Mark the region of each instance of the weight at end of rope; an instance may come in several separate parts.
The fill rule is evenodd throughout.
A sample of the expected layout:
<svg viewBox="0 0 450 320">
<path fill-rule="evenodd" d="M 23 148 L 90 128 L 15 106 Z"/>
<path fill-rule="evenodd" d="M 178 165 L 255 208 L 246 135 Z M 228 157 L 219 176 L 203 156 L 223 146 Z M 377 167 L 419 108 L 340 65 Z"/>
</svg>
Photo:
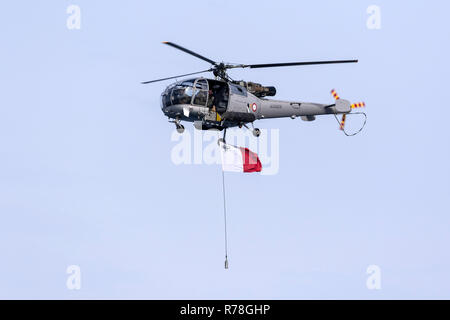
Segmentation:
<svg viewBox="0 0 450 320">
<path fill-rule="evenodd" d="M 226 257 L 224 265 L 225 269 L 228 269 L 228 260 Z"/>
</svg>

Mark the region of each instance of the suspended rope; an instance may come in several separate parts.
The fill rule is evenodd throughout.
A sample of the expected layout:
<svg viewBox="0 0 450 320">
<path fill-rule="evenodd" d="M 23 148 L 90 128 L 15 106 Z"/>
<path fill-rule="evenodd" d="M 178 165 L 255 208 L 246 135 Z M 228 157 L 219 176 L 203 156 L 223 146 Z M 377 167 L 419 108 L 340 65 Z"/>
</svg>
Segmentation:
<svg viewBox="0 0 450 320">
<path fill-rule="evenodd" d="M 345 128 L 342 130 L 345 135 L 349 137 L 354 136 L 355 136 L 361 132 L 364 128 L 366 124 L 367 120 L 367 115 L 363 112 L 356 112 L 352 113 L 349 113 L 345 115 L 348 116 L 354 115 L 361 114 L 364 116 L 364 122 L 362 126 L 359 130 L 354 133 L 350 134 L 345 131 Z M 340 122 L 338 118 L 336 113 L 333 113 L 333 114 L 335 118 L 338 123 L 339 125 L 340 123 Z"/>
<path fill-rule="evenodd" d="M 227 221 L 226 202 L 225 181 L 225 176 L 223 168 L 221 168 L 222 170 L 222 182 L 223 198 L 223 202 L 224 222 L 224 234 L 225 254 L 225 261 L 224 265 L 225 269 L 228 269 L 228 258 L 227 229 Z M 226 129 L 225 127 L 222 140 L 223 144 L 221 147 L 226 147 L 226 140 L 225 142 L 226 136 Z M 221 139 L 219 139 L 218 143 L 220 147 L 220 142 Z"/>
<path fill-rule="evenodd" d="M 228 254 L 227 235 L 227 221 L 226 202 L 225 183 L 225 175 L 223 169 L 222 171 L 222 178 L 223 196 L 223 200 L 224 220 L 224 233 L 225 253 L 225 266 L 224 264 L 225 269 L 228 269 Z"/>
</svg>

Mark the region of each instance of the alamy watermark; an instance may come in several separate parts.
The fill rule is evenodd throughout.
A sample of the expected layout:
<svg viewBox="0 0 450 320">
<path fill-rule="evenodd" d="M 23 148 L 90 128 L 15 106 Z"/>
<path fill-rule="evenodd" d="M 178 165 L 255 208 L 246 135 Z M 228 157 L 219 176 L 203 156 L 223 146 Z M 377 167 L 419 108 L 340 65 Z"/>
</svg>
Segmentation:
<svg viewBox="0 0 450 320">
<path fill-rule="evenodd" d="M 69 275 L 66 281 L 66 285 L 67 289 L 72 290 L 80 290 L 81 288 L 81 268 L 77 265 L 71 265 L 67 267 L 66 272 Z"/>
<path fill-rule="evenodd" d="M 66 21 L 66 25 L 69 30 L 77 30 L 81 29 L 81 10 L 79 6 L 77 5 L 71 5 L 67 7 L 66 12 L 69 16 L 68 16 Z"/>
<path fill-rule="evenodd" d="M 366 285 L 367 289 L 372 290 L 381 290 L 381 268 L 377 265 L 370 265 L 369 267 L 368 265 L 366 272 L 369 276 L 366 281 Z"/>
<path fill-rule="evenodd" d="M 366 11 L 369 16 L 366 23 L 367 28 L 371 30 L 377 30 L 381 29 L 381 8 L 377 5 L 370 5 L 367 9 Z"/>
<path fill-rule="evenodd" d="M 223 133 L 216 130 L 206 130 L 208 131 L 193 130 L 193 134 L 187 130 L 182 134 L 179 134 L 175 129 L 171 136 L 171 141 L 175 143 L 171 151 L 171 161 L 176 165 L 221 165 L 221 151 L 218 144 L 218 139 L 222 137 Z M 258 154 L 260 160 L 263 168 L 261 174 L 264 175 L 274 175 L 278 173 L 280 164 L 279 161 L 280 154 L 279 147 L 279 129 L 261 129 L 261 135 L 257 138 L 248 130 L 232 130 L 228 129 L 226 135 L 226 143 L 234 146 L 245 147 Z"/>
</svg>

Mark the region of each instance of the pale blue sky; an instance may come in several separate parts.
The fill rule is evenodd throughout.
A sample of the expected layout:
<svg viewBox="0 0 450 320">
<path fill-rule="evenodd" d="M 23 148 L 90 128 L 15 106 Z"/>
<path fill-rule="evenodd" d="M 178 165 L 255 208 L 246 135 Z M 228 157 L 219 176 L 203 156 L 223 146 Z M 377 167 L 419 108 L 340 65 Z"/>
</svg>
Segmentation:
<svg viewBox="0 0 450 320">
<path fill-rule="evenodd" d="M 73 1 L 8 1 L 0 9 L 0 52 L 0 298 L 207 298 L 290 299 L 313 298 L 450 298 L 449 172 L 448 91 L 450 29 L 447 22 L 450 5 L 443 1 L 164 1 L 132 1 L 122 2 L 77 0 Z M 359 58 L 360 64 L 233 71 L 232 76 L 278 87 L 277 98 L 323 102 L 332 102 L 329 90 L 335 87 L 343 98 L 366 102 L 369 119 L 365 132 L 350 139 L 341 134 L 333 117 L 323 117 L 312 123 L 289 119 L 258 121 L 258 127 L 280 129 L 280 172 L 274 176 L 227 174 L 229 217 L 230 270 L 223 270 L 223 226 L 220 167 L 207 165 L 175 166 L 170 160 L 172 127 L 159 109 L 160 93 L 169 82 L 143 86 L 138 82 L 209 68 L 203 62 L 159 43 L 171 40 L 213 59 L 244 63 L 259 63 L 304 60 Z M 374 263 L 382 268 L 382 290 L 372 292 L 366 288 L 366 268 Z M 78 292 L 66 289 L 66 267 L 73 264 L 81 266 L 82 288 Z M 81 6 L 81 30 L 66 29 L 66 7 L 72 3 Z M 366 29 L 367 7 L 372 4 L 381 6 L 381 30 Z"/>
</svg>

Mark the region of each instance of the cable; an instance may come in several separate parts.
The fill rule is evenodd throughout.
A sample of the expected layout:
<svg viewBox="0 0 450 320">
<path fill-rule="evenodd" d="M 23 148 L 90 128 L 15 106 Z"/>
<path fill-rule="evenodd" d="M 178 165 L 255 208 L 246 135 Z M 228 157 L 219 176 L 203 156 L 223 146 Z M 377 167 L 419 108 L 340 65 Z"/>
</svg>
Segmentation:
<svg viewBox="0 0 450 320">
<path fill-rule="evenodd" d="M 347 116 L 352 115 L 361 114 L 365 116 L 364 122 L 361 128 L 356 132 L 352 134 L 348 134 L 345 130 L 345 126 L 342 131 L 345 135 L 349 137 L 354 136 L 355 136 L 361 132 L 364 128 L 366 124 L 367 120 L 367 115 L 363 112 L 356 112 L 354 113 L 348 113 L 346 114 Z M 336 113 L 333 113 L 334 116 L 339 125 L 340 125 L 340 122 L 338 118 Z"/>
<path fill-rule="evenodd" d="M 227 235 L 227 223 L 226 204 L 225 184 L 225 177 L 223 169 L 222 171 L 222 180 L 223 194 L 223 198 L 224 218 L 224 232 L 225 252 L 225 269 L 228 269 L 228 254 Z"/>
<path fill-rule="evenodd" d="M 225 269 L 228 269 L 228 250 L 227 229 L 227 220 L 226 203 L 225 182 L 225 176 L 224 171 L 222 166 L 222 183 L 223 199 L 224 219 L 224 233 L 225 253 L 225 263 L 224 265 Z M 221 149 L 226 147 L 226 140 L 225 142 L 227 128 L 224 128 L 223 138 L 218 140 L 218 143 Z M 221 147 L 220 144 L 220 140 L 222 140 L 223 145 Z M 222 149 L 221 152 L 223 152 Z"/>
</svg>

